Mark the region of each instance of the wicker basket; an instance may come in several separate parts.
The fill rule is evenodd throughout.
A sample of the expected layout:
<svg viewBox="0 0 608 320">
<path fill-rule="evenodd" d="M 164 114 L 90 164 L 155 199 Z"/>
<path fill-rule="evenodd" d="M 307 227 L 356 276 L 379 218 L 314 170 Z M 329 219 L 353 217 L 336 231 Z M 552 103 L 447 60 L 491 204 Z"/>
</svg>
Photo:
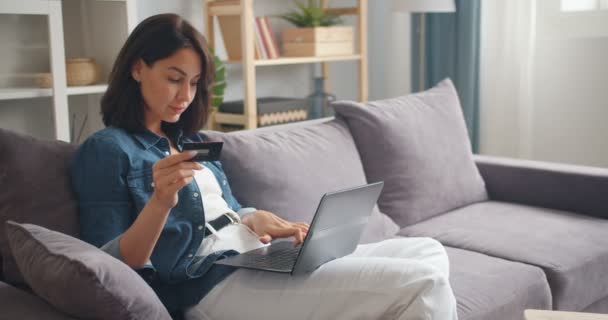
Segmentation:
<svg viewBox="0 0 608 320">
<path fill-rule="evenodd" d="M 76 86 L 91 85 L 96 83 L 99 79 L 99 68 L 94 59 L 90 58 L 75 58 L 71 59 L 67 59 L 66 64 L 66 68 L 67 86 Z"/>
<path fill-rule="evenodd" d="M 279 97 L 262 97 L 257 99 L 257 125 L 260 127 L 287 123 L 306 120 L 308 119 L 308 112 L 309 100 L 301 98 Z M 243 114 L 244 104 L 243 100 L 238 100 L 234 101 L 226 101 L 219 106 L 219 112 L 234 114 Z M 244 127 L 242 125 L 226 124 L 221 124 L 218 128 L 222 131 L 231 131 L 240 130 Z"/>
</svg>

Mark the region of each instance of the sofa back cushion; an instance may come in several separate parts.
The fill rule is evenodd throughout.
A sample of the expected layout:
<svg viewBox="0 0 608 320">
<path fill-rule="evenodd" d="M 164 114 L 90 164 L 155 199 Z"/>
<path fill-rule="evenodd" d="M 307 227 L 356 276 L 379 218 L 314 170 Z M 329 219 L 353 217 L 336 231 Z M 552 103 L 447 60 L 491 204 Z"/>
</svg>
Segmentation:
<svg viewBox="0 0 608 320">
<path fill-rule="evenodd" d="M 389 215 L 401 228 L 460 207 L 488 199 L 484 183 L 473 160 L 470 143 L 457 93 L 451 81 L 447 79 L 427 91 L 397 98 L 370 102 L 364 104 L 345 101 L 337 102 L 333 105 L 338 118 L 345 120 L 351 131 L 360 154 L 367 178 L 369 181 L 385 180 L 385 186 L 378 203 L 381 211 Z"/>
<path fill-rule="evenodd" d="M 234 194 L 242 205 L 270 211 L 290 221 L 301 221 L 310 222 L 324 193 L 366 184 L 366 180 L 360 158 L 352 137 L 344 122 L 337 120 L 321 120 L 254 130 L 234 132 L 229 134 L 211 131 L 202 131 L 207 140 L 224 141 L 221 160 Z M 382 240 L 394 235 L 398 228 L 389 218 L 375 208 L 362 238 L 362 242 L 372 242 Z"/>
<path fill-rule="evenodd" d="M 17 284 L 24 282 L 17 268 L 10 252 L 4 227 L 4 223 L 8 220 L 39 225 L 74 236 L 78 235 L 78 225 L 77 204 L 71 190 L 69 175 L 69 160 L 77 147 L 64 142 L 39 139 L 9 131 L 0 128 L 0 186 L 0 240 L 0 250 L 5 280 L 10 283 Z"/>
</svg>

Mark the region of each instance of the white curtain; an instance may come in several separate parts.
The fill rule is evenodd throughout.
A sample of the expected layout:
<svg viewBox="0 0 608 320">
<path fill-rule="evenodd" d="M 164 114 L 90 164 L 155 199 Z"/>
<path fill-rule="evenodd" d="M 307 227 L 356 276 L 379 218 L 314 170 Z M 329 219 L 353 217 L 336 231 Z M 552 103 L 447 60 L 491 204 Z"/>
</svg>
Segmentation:
<svg viewBox="0 0 608 320">
<path fill-rule="evenodd" d="M 529 158 L 531 154 L 530 136 L 532 131 L 534 91 L 533 85 L 536 24 L 535 17 L 536 0 L 484 0 L 482 4 L 480 63 L 480 153 L 505 156 Z"/>
<path fill-rule="evenodd" d="M 484 0 L 482 7 L 481 64 L 480 85 L 480 153 L 556 162 L 608 167 L 608 128 L 605 121 L 608 117 L 608 58 L 608 10 L 596 10 L 572 12 L 563 10 L 561 0 Z"/>
</svg>

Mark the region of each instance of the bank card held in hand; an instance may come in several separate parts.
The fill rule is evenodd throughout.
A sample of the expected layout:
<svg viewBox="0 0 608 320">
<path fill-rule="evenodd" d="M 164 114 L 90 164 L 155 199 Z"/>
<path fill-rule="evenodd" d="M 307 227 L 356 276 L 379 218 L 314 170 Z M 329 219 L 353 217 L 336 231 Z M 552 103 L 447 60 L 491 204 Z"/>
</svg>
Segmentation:
<svg viewBox="0 0 608 320">
<path fill-rule="evenodd" d="M 189 143 L 183 143 L 183 151 L 193 150 L 198 153 L 189 161 L 194 161 L 198 162 L 203 161 L 215 161 L 219 160 L 223 143 L 224 142 L 193 142 Z"/>
</svg>

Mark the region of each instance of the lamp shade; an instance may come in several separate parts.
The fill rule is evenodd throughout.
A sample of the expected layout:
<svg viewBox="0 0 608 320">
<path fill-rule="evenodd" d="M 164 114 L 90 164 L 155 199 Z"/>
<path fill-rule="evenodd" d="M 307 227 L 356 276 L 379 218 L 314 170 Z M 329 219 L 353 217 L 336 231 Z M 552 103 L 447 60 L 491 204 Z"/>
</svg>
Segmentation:
<svg viewBox="0 0 608 320">
<path fill-rule="evenodd" d="M 420 13 L 427 12 L 452 12 L 456 11 L 454 0 L 393 0 L 393 10 L 397 11 L 406 12 L 416 12 Z"/>
</svg>

